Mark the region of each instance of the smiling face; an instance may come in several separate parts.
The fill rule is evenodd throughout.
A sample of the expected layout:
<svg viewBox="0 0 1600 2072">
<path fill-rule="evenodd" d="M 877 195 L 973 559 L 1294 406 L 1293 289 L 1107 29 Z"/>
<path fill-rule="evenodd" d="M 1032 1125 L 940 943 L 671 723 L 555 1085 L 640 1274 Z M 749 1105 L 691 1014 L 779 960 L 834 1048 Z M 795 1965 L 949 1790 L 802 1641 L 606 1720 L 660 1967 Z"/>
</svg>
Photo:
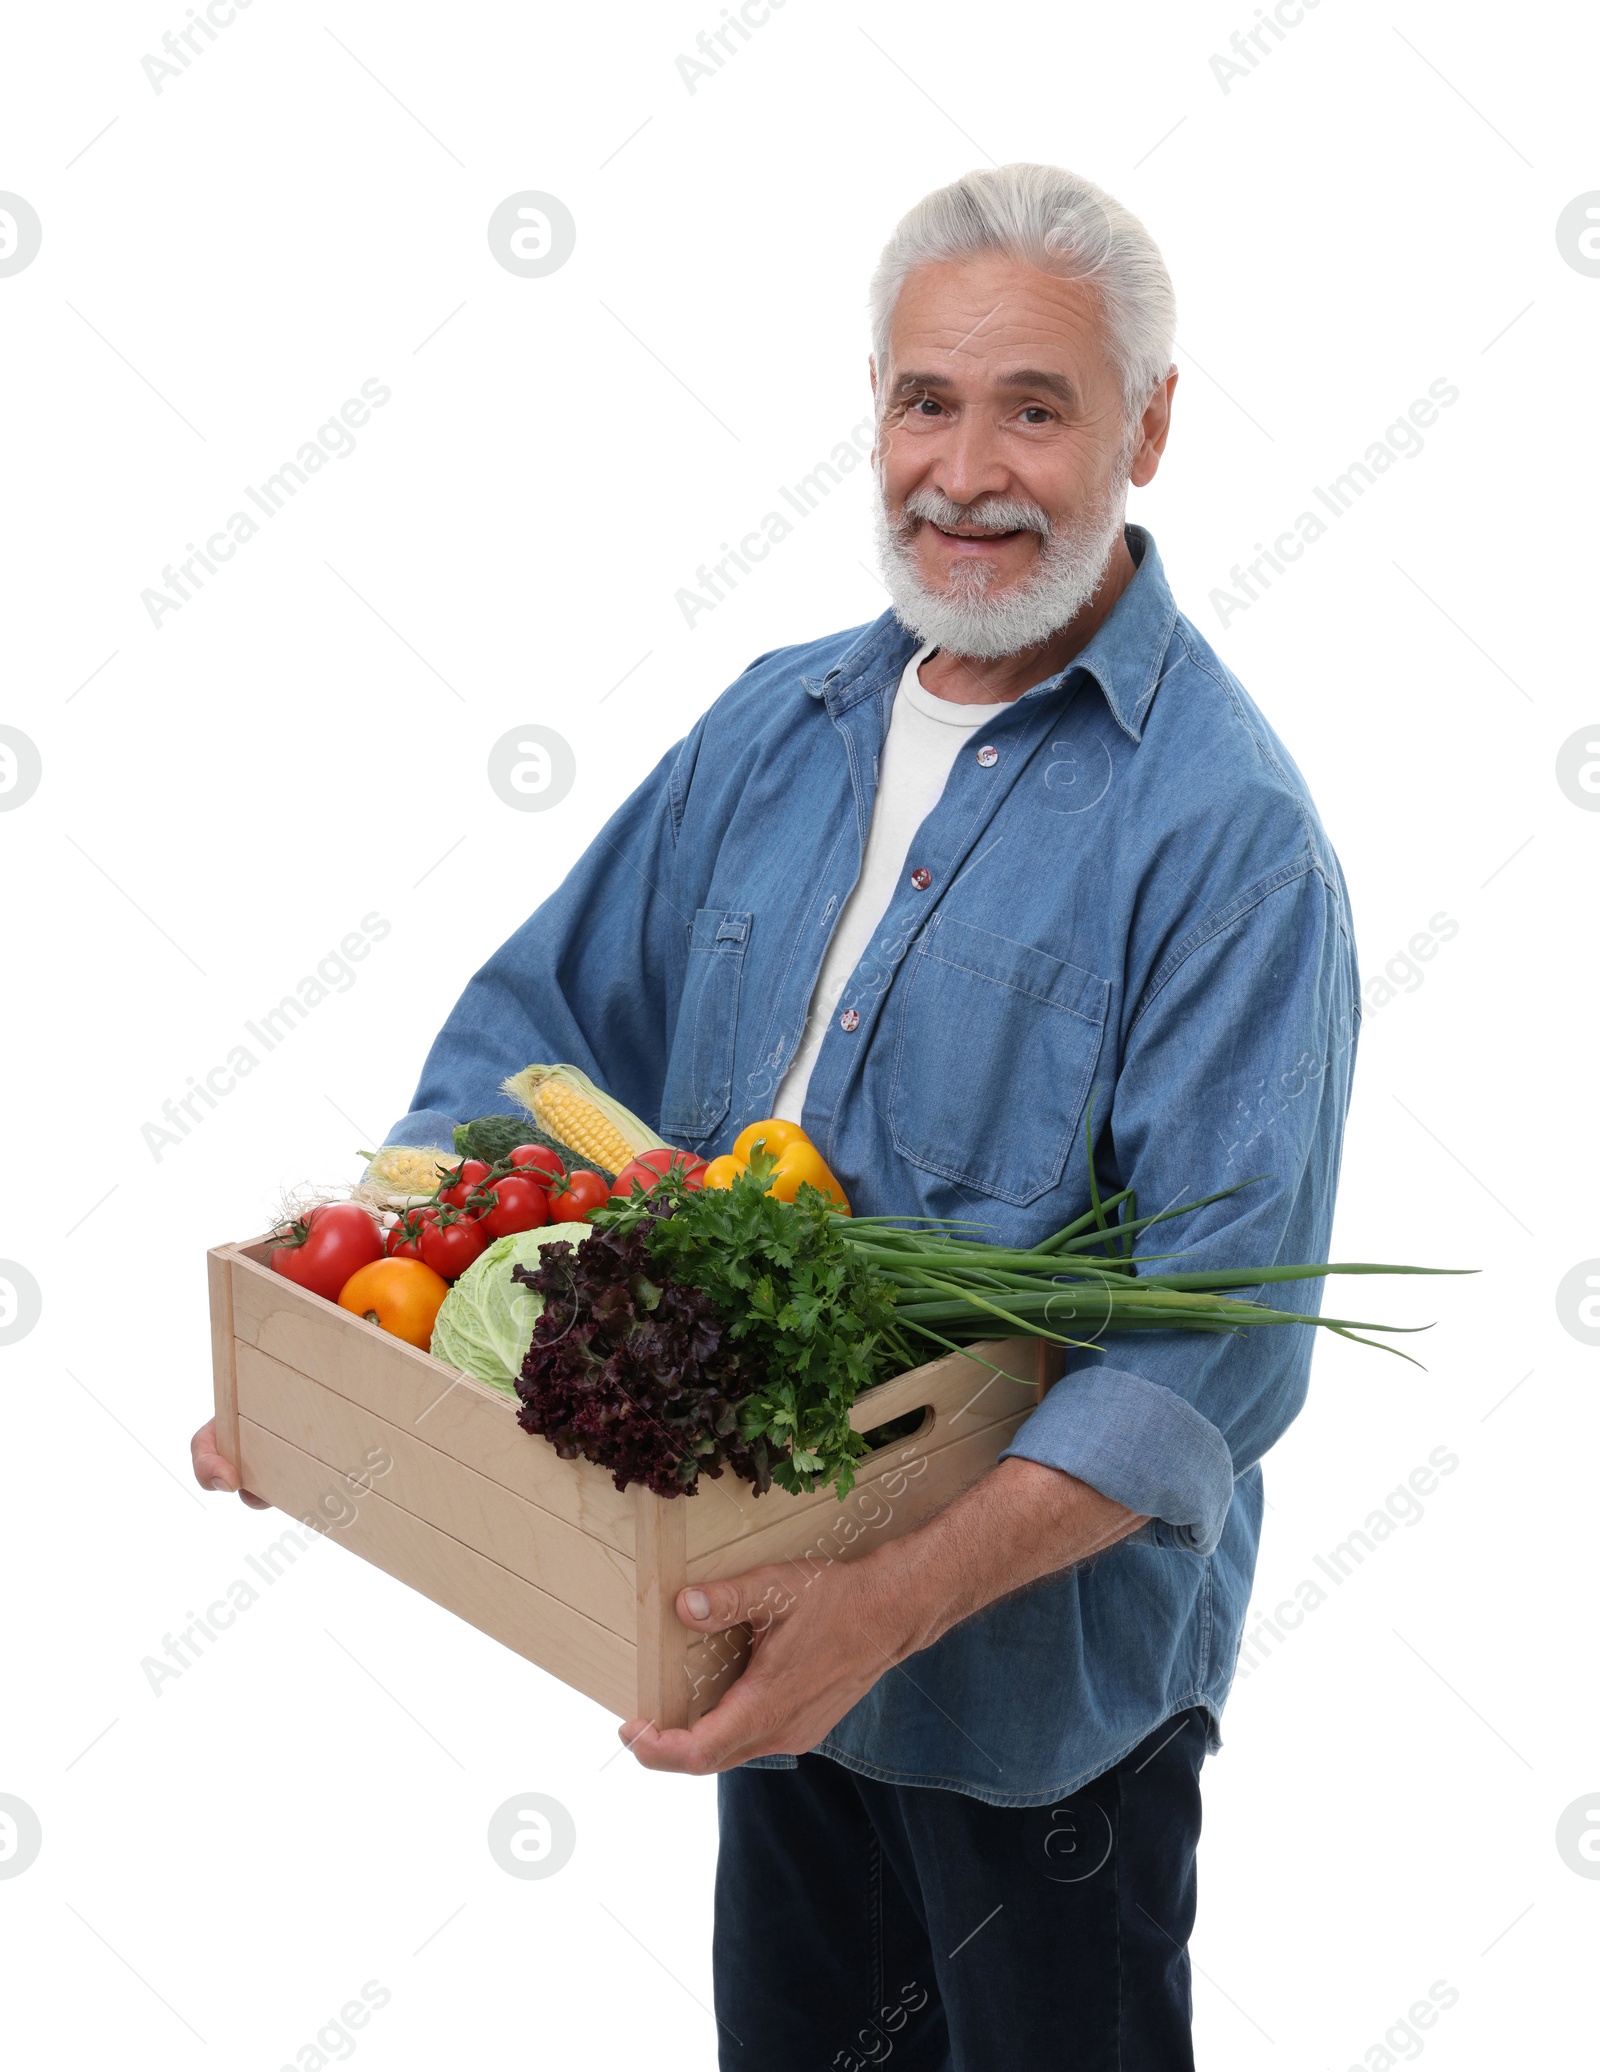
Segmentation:
<svg viewBox="0 0 1600 2072">
<path fill-rule="evenodd" d="M 878 448 L 882 504 L 878 540 L 885 578 L 902 619 L 925 639 L 959 654 L 991 658 L 1035 646 L 1068 624 L 1093 597 L 1120 541 L 1128 480 L 1149 480 L 1159 453 L 1138 426 L 1130 443 L 1120 380 L 1103 343 L 1103 321 L 1093 289 L 996 253 L 923 265 L 906 276 L 893 312 L 888 366 L 874 375 L 885 384 Z"/>
</svg>

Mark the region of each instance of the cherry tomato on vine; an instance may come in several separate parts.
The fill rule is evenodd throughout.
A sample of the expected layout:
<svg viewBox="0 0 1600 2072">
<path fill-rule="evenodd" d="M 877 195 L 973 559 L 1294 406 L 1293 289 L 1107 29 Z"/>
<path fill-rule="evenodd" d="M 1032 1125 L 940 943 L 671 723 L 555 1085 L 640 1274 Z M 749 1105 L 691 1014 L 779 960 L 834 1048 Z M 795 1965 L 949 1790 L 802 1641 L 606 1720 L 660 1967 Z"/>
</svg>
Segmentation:
<svg viewBox="0 0 1600 2072">
<path fill-rule="evenodd" d="M 457 1279 L 485 1250 L 488 1242 L 482 1221 L 476 1218 L 457 1215 L 448 1220 L 424 1223 L 418 1242 L 420 1260 L 449 1282 Z"/>
<path fill-rule="evenodd" d="M 439 1222 L 439 1212 L 436 1207 L 407 1210 L 388 1233 L 385 1245 L 386 1256 L 420 1260 L 419 1239 L 426 1224 Z"/>
<path fill-rule="evenodd" d="M 519 1168 L 531 1168 L 557 1179 L 565 1177 L 566 1170 L 564 1162 L 558 1153 L 548 1147 L 540 1145 L 524 1145 L 513 1148 L 509 1155 L 511 1164 Z"/>
<path fill-rule="evenodd" d="M 550 1214 L 555 1221 L 572 1222 L 589 1220 L 594 1210 L 610 1199 L 608 1185 L 598 1173 L 580 1168 L 569 1175 L 564 1185 L 552 1193 L 549 1200 Z"/>
<path fill-rule="evenodd" d="M 495 1182 L 484 1198 L 489 1205 L 482 1214 L 481 1227 L 491 1240 L 543 1226 L 549 1221 L 550 1211 L 547 1193 L 533 1178 L 513 1174 Z"/>
<path fill-rule="evenodd" d="M 483 1160 L 469 1158 L 464 1160 L 456 1171 L 452 1183 L 440 1191 L 439 1200 L 456 1208 L 466 1210 L 470 1194 L 489 1177 L 490 1168 Z"/>
<path fill-rule="evenodd" d="M 696 1191 L 704 1186 L 707 1163 L 691 1153 L 670 1149 L 641 1152 L 619 1173 L 610 1190 L 613 1197 L 627 1198 L 636 1183 L 649 1193 L 669 1171 L 677 1172 L 689 1190 Z"/>
</svg>

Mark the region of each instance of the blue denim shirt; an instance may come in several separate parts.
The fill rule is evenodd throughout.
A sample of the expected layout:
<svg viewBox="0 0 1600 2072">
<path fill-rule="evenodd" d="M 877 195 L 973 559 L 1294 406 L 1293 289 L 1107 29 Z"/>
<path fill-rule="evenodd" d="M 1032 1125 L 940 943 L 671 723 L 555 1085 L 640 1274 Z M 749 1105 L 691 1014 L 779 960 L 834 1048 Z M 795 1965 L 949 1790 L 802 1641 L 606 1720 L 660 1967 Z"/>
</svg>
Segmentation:
<svg viewBox="0 0 1600 2072">
<path fill-rule="evenodd" d="M 1070 665 L 998 712 L 960 753 L 941 798 L 915 836 L 900 888 L 832 1015 L 810 1082 L 802 1121 L 860 1212 L 981 1217 L 1001 1244 L 1036 1242 L 1087 1207 L 1086 1111 L 1104 1187 L 1132 1185 L 1145 1212 L 1265 1172 L 1271 1179 L 1151 1235 L 1141 1247 L 1211 1267 L 1325 1259 L 1359 1015 L 1358 975 L 1344 880 L 1298 770 L 1239 683 L 1175 605 L 1150 535 L 1127 528 L 1138 572 L 1101 628 Z M 473 978 L 436 1041 L 395 1142 L 448 1142 L 452 1122 L 507 1107 L 499 1082 L 531 1060 L 570 1060 L 676 1143 L 710 1157 L 765 1114 L 799 1041 L 831 930 L 859 872 L 893 693 L 916 641 L 889 612 L 871 625 L 758 657 L 617 812 L 561 886 Z M 1069 1472 L 1153 1521 L 1109 1552 L 991 1605 L 885 1676 L 821 1743 L 824 1752 L 878 1779 L 950 1787 L 1000 1805 L 1048 1804 L 1112 1765 L 1169 1715 L 1200 1703 L 1218 1720 L 1234 1670 L 1262 1522 L 1261 1460 L 1305 1399 L 1314 1331 L 1290 1326 L 1240 1335 L 1128 1334 L 1076 1354 L 1008 1451 Z M 1316 1309 L 1320 1281 L 1277 1288 L 1283 1307 Z"/>
</svg>

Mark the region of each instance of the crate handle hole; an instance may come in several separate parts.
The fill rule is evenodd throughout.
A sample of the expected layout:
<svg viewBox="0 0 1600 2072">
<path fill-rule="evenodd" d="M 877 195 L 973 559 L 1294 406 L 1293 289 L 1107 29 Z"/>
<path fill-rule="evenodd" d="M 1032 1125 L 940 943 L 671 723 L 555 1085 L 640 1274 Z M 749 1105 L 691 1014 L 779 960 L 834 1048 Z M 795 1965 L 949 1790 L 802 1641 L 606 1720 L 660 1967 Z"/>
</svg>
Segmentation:
<svg viewBox="0 0 1600 2072">
<path fill-rule="evenodd" d="M 874 1453 L 923 1435 L 932 1427 L 936 1414 L 932 1405 L 925 1405 L 862 1433 L 869 1453 Z"/>
</svg>

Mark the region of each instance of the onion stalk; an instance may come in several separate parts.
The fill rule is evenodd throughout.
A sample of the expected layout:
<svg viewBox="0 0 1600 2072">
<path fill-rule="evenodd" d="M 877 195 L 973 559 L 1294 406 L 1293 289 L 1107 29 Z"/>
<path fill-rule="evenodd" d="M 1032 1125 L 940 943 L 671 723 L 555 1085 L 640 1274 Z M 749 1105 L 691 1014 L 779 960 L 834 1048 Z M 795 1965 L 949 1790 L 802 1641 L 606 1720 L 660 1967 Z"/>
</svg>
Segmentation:
<svg viewBox="0 0 1600 2072">
<path fill-rule="evenodd" d="M 1095 1349 L 1108 1333 L 1176 1329 L 1230 1333 L 1267 1326 L 1306 1325 L 1410 1359 L 1400 1348 L 1364 1334 L 1396 1335 L 1424 1329 L 1279 1309 L 1237 1291 L 1339 1275 L 1451 1273 L 1459 1270 L 1366 1262 L 1310 1263 L 1194 1271 L 1160 1270 L 1163 1261 L 1183 1254 L 1134 1254 L 1135 1240 L 1147 1231 L 1235 1194 L 1264 1176 L 1140 1217 L 1131 1187 L 1101 1199 L 1091 1171 L 1091 1209 L 1031 1248 L 1001 1247 L 961 1233 L 983 1227 L 972 1222 L 896 1216 L 832 1218 L 838 1234 L 873 1272 L 895 1288 L 895 1322 L 902 1331 L 949 1351 L 1005 1335 L 1037 1337 L 1069 1349 Z"/>
</svg>

